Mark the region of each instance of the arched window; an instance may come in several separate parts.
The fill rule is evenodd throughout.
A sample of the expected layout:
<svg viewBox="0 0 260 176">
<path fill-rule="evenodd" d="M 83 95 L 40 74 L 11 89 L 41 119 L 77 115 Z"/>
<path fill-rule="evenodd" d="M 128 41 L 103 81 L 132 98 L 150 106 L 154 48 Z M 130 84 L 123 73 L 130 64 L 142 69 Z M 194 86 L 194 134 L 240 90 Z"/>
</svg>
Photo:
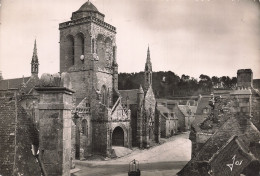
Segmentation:
<svg viewBox="0 0 260 176">
<path fill-rule="evenodd" d="M 84 35 L 81 33 L 79 33 L 76 35 L 75 48 L 76 59 L 80 59 L 81 55 L 84 55 L 84 49 L 85 51 L 84 45 L 85 41 L 84 40 Z"/>
<path fill-rule="evenodd" d="M 70 66 L 74 65 L 75 60 L 74 59 L 74 53 L 75 55 L 74 50 L 74 40 L 73 36 L 69 35 L 68 37 L 67 35 L 66 44 L 66 56 L 68 60 L 68 65 Z"/>
<path fill-rule="evenodd" d="M 105 59 L 107 63 L 107 66 L 111 66 L 112 57 L 113 51 L 112 45 L 112 41 L 108 36 L 105 40 Z"/>
<path fill-rule="evenodd" d="M 96 52 L 98 55 L 99 59 L 104 58 L 105 52 L 104 39 L 103 35 L 99 34 L 98 33 L 96 44 Z"/>
</svg>

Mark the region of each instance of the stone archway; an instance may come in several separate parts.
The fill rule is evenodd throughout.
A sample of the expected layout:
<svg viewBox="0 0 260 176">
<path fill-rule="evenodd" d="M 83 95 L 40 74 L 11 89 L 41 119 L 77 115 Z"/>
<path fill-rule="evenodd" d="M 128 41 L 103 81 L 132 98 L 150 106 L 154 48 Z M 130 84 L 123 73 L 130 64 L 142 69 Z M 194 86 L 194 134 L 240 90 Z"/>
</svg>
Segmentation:
<svg viewBox="0 0 260 176">
<path fill-rule="evenodd" d="M 113 130 L 112 137 L 112 145 L 115 146 L 124 146 L 124 130 L 120 127 L 119 126 L 117 127 Z"/>
</svg>

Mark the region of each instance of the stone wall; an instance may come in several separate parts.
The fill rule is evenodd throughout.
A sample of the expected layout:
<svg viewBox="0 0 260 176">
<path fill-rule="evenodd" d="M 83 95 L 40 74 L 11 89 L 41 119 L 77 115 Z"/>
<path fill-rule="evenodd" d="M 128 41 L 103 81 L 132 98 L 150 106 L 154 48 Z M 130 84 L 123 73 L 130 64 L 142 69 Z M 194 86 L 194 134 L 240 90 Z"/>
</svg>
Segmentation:
<svg viewBox="0 0 260 176">
<path fill-rule="evenodd" d="M 41 87 L 36 89 L 40 95 L 39 109 L 40 119 L 39 125 L 39 129 L 40 137 L 39 135 L 40 143 L 39 147 L 40 155 L 42 159 L 48 175 L 52 176 L 64 175 L 62 176 L 70 175 L 71 153 L 71 125 L 72 121 L 71 117 L 72 101 L 71 91 L 63 87 Z"/>
<path fill-rule="evenodd" d="M 108 137 L 107 139 L 108 134 L 108 130 L 107 123 L 102 121 L 93 121 L 92 124 L 92 142 L 93 146 L 92 150 L 94 154 L 99 154 L 105 156 L 107 155 L 107 143 Z"/>
<path fill-rule="evenodd" d="M 138 109 L 136 104 L 132 104 L 134 105 L 130 105 L 131 115 L 131 121 L 132 137 L 132 146 L 138 147 L 136 146 L 138 146 L 137 143 L 137 109 Z"/>
<path fill-rule="evenodd" d="M 15 106 L 15 102 L 14 100 L 8 101 L 8 99 L 6 98 L 1 98 L 0 101 L 1 101 L 0 106 L 0 119 L 1 126 L 0 124 L 1 145 L 1 149 L 0 162 L 1 162 L 0 167 L 0 174 L 5 175 L 12 175 L 13 171 L 14 160 L 15 150 L 15 133 L 16 117 Z M 9 110 L 13 109 L 12 110 L 12 111 Z"/>
<path fill-rule="evenodd" d="M 15 175 L 41 175 L 41 171 L 39 165 L 36 161 L 36 159 L 33 155 L 31 149 L 32 144 L 38 146 L 38 139 L 37 132 L 34 127 L 33 122 L 31 118 L 21 106 L 17 100 L 10 97 L 8 98 L 0 98 L 0 134 L 1 138 L 0 145 L 0 153 L 1 151 L 0 160 L 0 175 Z"/>
</svg>

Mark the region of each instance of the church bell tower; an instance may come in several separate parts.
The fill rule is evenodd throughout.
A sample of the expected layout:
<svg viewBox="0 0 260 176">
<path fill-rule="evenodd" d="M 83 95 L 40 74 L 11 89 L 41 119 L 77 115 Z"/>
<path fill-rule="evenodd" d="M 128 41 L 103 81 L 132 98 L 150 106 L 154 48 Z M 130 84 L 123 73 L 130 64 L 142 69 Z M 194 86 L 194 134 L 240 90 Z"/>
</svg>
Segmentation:
<svg viewBox="0 0 260 176">
<path fill-rule="evenodd" d="M 75 94 L 78 99 L 82 99 L 100 92 L 104 90 L 107 95 L 104 97 L 112 97 L 113 89 L 117 89 L 117 76 L 116 49 L 116 28 L 104 21 L 105 15 L 100 12 L 89 0 L 76 11 L 72 13 L 71 20 L 63 23 L 59 24 L 60 36 L 60 72 L 69 72 L 74 90 L 77 92 Z"/>
</svg>

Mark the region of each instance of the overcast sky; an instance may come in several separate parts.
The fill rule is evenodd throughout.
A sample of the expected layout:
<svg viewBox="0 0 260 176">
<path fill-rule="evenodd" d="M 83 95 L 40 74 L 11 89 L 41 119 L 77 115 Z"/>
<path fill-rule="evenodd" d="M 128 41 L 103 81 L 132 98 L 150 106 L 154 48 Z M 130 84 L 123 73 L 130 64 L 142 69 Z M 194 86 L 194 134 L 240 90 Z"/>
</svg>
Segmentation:
<svg viewBox="0 0 260 176">
<path fill-rule="evenodd" d="M 149 43 L 151 53 L 151 57 L 154 71 L 172 71 L 179 75 L 187 74 L 193 77 L 198 78 L 200 74 L 206 74 L 210 76 L 236 76 L 237 69 L 250 68 L 254 71 L 254 78 L 260 78 L 260 4 L 258 0 L 154 0 L 90 0 L 101 13 L 105 14 L 105 22 L 109 23 L 117 28 L 117 40 L 119 72 L 136 72 L 143 71 L 146 57 L 147 47 Z M 55 73 L 59 71 L 59 35 L 58 24 L 70 20 L 71 14 L 79 8 L 87 0 L 0 0 L 1 4 L 0 18 L 1 22 L 0 31 L 0 69 L 3 73 L 4 78 L 15 78 L 30 75 L 30 63 L 32 55 L 34 38 L 37 38 L 38 54 L 40 65 L 40 74 L 47 72 L 50 73 Z"/>
</svg>

